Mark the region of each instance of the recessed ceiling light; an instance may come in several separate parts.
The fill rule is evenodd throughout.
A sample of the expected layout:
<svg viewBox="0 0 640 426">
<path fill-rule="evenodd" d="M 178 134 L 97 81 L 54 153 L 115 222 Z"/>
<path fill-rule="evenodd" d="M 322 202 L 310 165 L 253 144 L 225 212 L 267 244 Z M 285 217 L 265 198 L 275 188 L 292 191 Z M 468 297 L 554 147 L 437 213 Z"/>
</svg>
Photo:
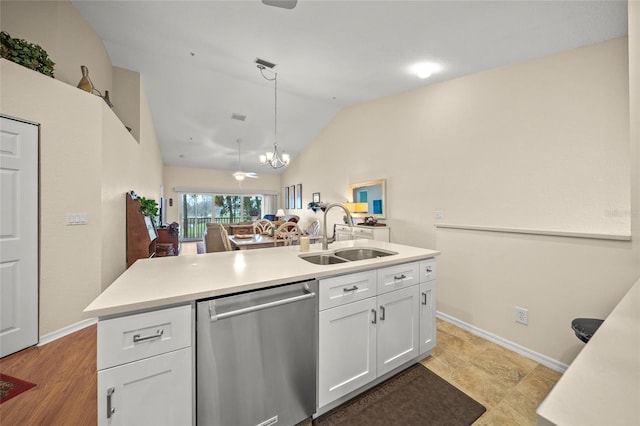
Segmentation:
<svg viewBox="0 0 640 426">
<path fill-rule="evenodd" d="M 428 62 L 419 63 L 415 64 L 410 67 L 410 71 L 415 74 L 421 79 L 425 79 L 429 77 L 436 72 L 441 71 L 442 67 L 436 63 Z"/>
</svg>

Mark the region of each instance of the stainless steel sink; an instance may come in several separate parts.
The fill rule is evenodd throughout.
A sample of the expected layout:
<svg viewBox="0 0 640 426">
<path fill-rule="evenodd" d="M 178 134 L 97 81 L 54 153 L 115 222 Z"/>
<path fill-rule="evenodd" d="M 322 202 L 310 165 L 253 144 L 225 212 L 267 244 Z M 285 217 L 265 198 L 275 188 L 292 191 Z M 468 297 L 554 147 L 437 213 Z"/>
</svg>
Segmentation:
<svg viewBox="0 0 640 426">
<path fill-rule="evenodd" d="M 343 263 L 347 261 L 347 260 L 328 254 L 320 254 L 322 255 L 317 255 L 299 256 L 303 259 L 311 263 L 321 265 L 325 265 Z"/>
<path fill-rule="evenodd" d="M 350 261 L 355 261 L 375 258 L 388 256 L 398 254 L 395 252 L 377 249 L 365 248 L 350 248 L 348 249 L 340 249 L 335 251 L 334 254 L 335 256 L 346 259 Z"/>
</svg>

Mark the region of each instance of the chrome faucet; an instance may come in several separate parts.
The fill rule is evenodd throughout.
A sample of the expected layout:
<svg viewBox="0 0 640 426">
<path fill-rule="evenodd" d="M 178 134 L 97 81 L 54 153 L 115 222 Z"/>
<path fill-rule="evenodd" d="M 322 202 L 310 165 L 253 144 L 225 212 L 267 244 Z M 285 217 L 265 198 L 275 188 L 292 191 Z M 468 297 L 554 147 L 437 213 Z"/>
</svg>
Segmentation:
<svg viewBox="0 0 640 426">
<path fill-rule="evenodd" d="M 327 205 L 324 211 L 323 229 L 322 240 L 322 250 L 328 250 L 328 246 L 329 242 L 327 236 L 327 214 L 330 209 L 334 207 L 339 207 L 343 209 L 346 215 L 347 219 L 347 223 L 350 227 L 354 226 L 353 222 L 352 217 L 348 209 L 341 204 L 337 203 Z"/>
</svg>

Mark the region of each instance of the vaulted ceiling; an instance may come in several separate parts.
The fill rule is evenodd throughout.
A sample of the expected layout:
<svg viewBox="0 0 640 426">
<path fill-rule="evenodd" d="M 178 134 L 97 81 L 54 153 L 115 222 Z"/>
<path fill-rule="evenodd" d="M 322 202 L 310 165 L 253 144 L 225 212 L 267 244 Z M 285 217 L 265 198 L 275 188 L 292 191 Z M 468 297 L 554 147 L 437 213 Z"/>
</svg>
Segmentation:
<svg viewBox="0 0 640 426">
<path fill-rule="evenodd" d="M 627 34 L 627 1 L 435 1 L 299 0 L 295 8 L 287 9 L 265 5 L 259 0 L 203 1 L 72 1 L 75 7 L 103 40 L 113 65 L 137 71 L 142 75 L 165 165 L 237 170 L 238 140 L 242 141 L 242 167 L 246 172 L 277 173 L 258 163 L 258 155 L 270 149 L 274 139 L 274 83 L 262 77 L 254 62 L 257 57 L 275 63 L 278 76 L 278 143 L 294 158 L 320 132 L 340 109 L 346 106 L 462 76 L 622 36 Z M 411 65 L 424 61 L 440 64 L 442 70 L 423 80 L 408 71 Z M 232 114 L 245 115 L 245 121 L 232 119 Z"/>
</svg>

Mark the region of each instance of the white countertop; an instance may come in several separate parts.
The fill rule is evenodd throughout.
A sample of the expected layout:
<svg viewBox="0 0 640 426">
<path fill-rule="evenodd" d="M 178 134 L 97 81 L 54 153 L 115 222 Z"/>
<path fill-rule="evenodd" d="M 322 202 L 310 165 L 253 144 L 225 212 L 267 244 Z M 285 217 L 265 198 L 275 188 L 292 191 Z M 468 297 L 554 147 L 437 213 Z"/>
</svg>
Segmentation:
<svg viewBox="0 0 640 426">
<path fill-rule="evenodd" d="M 537 410 L 539 425 L 640 425 L 640 280 L 638 280 L 611 313 L 576 358 Z"/>
<path fill-rule="evenodd" d="M 328 251 L 346 247 L 371 247 L 394 251 L 399 254 L 373 259 L 348 262 L 331 265 L 316 265 L 299 258 L 300 254 L 322 253 L 320 244 L 312 244 L 309 253 L 301 253 L 299 246 L 280 247 L 241 251 L 236 251 L 138 260 L 118 278 L 83 311 L 87 317 L 101 317 L 170 305 L 243 291 L 256 289 L 301 280 L 326 277 L 425 259 L 439 255 L 438 251 L 371 240 L 351 240 L 331 243 Z"/>
</svg>

